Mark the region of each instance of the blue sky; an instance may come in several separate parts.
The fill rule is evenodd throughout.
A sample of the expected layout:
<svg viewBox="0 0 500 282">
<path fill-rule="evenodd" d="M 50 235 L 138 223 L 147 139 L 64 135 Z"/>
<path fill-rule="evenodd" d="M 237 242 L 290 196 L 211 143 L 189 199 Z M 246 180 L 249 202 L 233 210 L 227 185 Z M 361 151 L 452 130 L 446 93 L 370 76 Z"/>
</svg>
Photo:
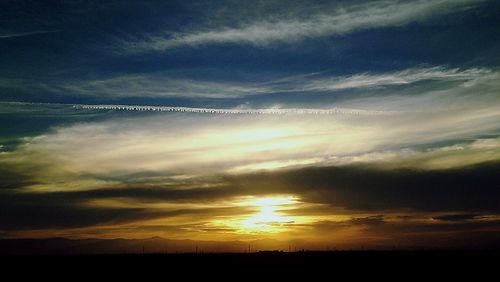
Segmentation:
<svg viewBox="0 0 500 282">
<path fill-rule="evenodd" d="M 315 100 L 332 102 L 354 96 L 348 88 L 333 90 L 314 89 L 300 93 L 300 89 L 290 92 L 283 89 L 254 89 L 260 85 L 288 79 L 290 84 L 297 79 L 334 79 L 361 74 L 378 75 L 418 68 L 437 67 L 447 69 L 495 68 L 498 64 L 498 4 L 492 1 L 416 1 L 407 3 L 395 1 L 364 2 L 291 1 L 284 11 L 282 1 L 268 1 L 256 4 L 251 1 L 220 1 L 215 4 L 202 1 L 169 1 L 165 3 L 144 1 L 108 2 L 101 4 L 83 1 L 68 2 L 52 1 L 37 3 L 8 1 L 3 4 L 3 17 L 0 31 L 2 54 L 1 84 L 2 101 L 98 103 L 102 102 L 171 105 L 232 107 L 247 103 L 258 106 L 314 103 Z M 363 95 L 371 95 L 374 89 L 364 89 Z"/>
<path fill-rule="evenodd" d="M 374 245 L 381 246 L 409 225 L 425 230 L 438 223 L 437 229 L 424 235 L 426 239 L 440 237 L 452 219 L 464 219 L 455 226 L 457 232 L 479 231 L 488 243 L 497 244 L 484 229 L 499 230 L 497 178 L 493 172 L 500 159 L 500 68 L 500 2 L 474 0 L 388 1 L 51 1 L 3 1 L 0 6 L 0 168 L 6 176 L 0 183 L 9 200 L 1 205 L 14 213 L 0 228 L 5 237 L 145 237 L 150 235 L 176 238 L 242 240 L 267 237 L 329 241 L 346 244 L 370 235 Z M 187 112 L 161 112 L 150 110 L 98 108 L 102 105 L 185 107 Z M 230 109 L 230 113 L 195 113 L 199 109 Z M 255 222 L 266 210 L 262 203 L 270 204 L 267 222 Z M 406 243 L 423 242 L 416 231 Z M 98 218 L 89 210 L 97 208 L 106 216 Z M 35 222 L 25 215 L 40 210 Z M 75 221 L 54 214 L 73 214 Z M 374 182 L 358 181 L 364 177 Z"/>
</svg>

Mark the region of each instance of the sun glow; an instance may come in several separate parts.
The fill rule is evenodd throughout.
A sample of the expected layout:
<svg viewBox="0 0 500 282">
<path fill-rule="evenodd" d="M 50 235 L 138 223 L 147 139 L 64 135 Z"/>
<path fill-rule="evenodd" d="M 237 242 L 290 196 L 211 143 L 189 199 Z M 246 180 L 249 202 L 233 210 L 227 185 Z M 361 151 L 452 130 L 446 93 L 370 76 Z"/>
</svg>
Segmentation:
<svg viewBox="0 0 500 282">
<path fill-rule="evenodd" d="M 286 227 L 286 226 L 295 222 L 293 217 L 286 215 L 281 211 L 292 208 L 293 205 L 298 203 L 298 198 L 291 196 L 285 197 L 278 197 L 252 198 L 247 201 L 240 202 L 242 206 L 258 207 L 258 212 L 244 219 L 240 223 L 240 230 L 245 233 L 277 233 L 283 231 Z"/>
</svg>

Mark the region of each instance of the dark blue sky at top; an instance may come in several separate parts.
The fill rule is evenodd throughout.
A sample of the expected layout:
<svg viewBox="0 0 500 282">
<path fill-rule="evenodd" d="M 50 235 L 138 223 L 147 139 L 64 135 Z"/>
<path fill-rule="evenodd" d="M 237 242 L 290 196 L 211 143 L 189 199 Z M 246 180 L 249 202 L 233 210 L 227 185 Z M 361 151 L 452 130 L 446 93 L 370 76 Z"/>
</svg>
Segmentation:
<svg viewBox="0 0 500 282">
<path fill-rule="evenodd" d="M 500 3 L 493 1 L 482 3 L 476 7 L 465 11 L 434 16 L 427 20 L 396 26 L 363 29 L 340 35 L 311 38 L 292 43 L 277 43 L 267 46 L 232 43 L 202 44 L 197 46 L 182 46 L 163 51 L 132 54 L 116 54 L 116 44 L 121 40 L 135 40 L 151 35 L 194 29 L 206 22 L 214 26 L 220 25 L 215 18 L 231 26 L 231 9 L 239 11 L 252 8 L 247 1 L 219 1 L 215 3 L 187 1 L 2 1 L 0 14 L 0 78 L 10 83 L 0 83 L 0 101 L 83 103 L 117 103 L 229 107 L 250 101 L 256 104 L 284 100 L 292 104 L 311 99 L 311 95 L 305 98 L 297 94 L 272 95 L 227 99 L 176 97 L 129 97 L 85 96 L 68 93 L 55 93 L 49 88 L 34 87 L 39 84 L 59 85 L 72 81 L 99 80 L 128 75 L 145 75 L 161 72 L 166 73 L 168 77 L 218 82 L 261 82 L 296 75 L 319 72 L 342 76 L 366 72 L 374 73 L 394 71 L 417 66 L 444 66 L 452 68 L 497 67 L 500 63 L 500 12 Z M 288 4 L 279 2 L 268 7 L 270 13 L 285 9 Z M 212 14 L 226 6 L 225 14 Z M 312 97 L 322 102 L 322 93 Z M 254 13 L 267 13 L 265 9 Z"/>
</svg>

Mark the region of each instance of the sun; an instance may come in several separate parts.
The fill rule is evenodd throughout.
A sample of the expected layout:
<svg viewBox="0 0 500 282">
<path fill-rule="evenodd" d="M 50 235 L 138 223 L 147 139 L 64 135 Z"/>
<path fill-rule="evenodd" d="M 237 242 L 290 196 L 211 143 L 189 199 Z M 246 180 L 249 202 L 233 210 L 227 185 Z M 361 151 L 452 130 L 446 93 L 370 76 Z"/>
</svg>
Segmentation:
<svg viewBox="0 0 500 282">
<path fill-rule="evenodd" d="M 241 208 L 241 215 L 223 216 L 210 222 L 212 226 L 228 228 L 232 230 L 231 233 L 251 235 L 266 234 L 278 234 L 287 232 L 299 225 L 307 223 L 311 221 L 310 216 L 298 215 L 296 210 L 308 205 L 302 202 L 300 198 L 294 195 L 274 195 L 270 196 L 242 196 L 231 201 L 231 206 Z"/>
<path fill-rule="evenodd" d="M 270 197 L 258 198 L 252 197 L 246 201 L 241 202 L 241 205 L 257 208 L 257 213 L 243 219 L 240 223 L 240 230 L 245 233 L 275 233 L 283 231 L 289 224 L 294 223 L 294 217 L 285 215 L 282 211 L 292 207 L 294 204 L 298 203 L 298 198 L 291 196 L 277 196 L 275 197 Z"/>
</svg>

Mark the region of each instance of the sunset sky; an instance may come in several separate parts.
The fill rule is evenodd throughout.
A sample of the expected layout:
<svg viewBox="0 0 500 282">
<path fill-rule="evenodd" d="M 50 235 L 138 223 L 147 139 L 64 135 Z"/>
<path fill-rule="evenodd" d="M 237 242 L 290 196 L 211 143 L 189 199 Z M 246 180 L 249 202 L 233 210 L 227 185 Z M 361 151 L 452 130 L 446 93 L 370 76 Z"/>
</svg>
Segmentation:
<svg viewBox="0 0 500 282">
<path fill-rule="evenodd" d="M 268 239 L 321 246 L 418 247 L 500 246 L 500 1 L 463 0 L 409 1 L 61 1 L 5 1 L 0 2 L 0 238 L 162 238 L 213 241 L 246 241 Z"/>
</svg>

